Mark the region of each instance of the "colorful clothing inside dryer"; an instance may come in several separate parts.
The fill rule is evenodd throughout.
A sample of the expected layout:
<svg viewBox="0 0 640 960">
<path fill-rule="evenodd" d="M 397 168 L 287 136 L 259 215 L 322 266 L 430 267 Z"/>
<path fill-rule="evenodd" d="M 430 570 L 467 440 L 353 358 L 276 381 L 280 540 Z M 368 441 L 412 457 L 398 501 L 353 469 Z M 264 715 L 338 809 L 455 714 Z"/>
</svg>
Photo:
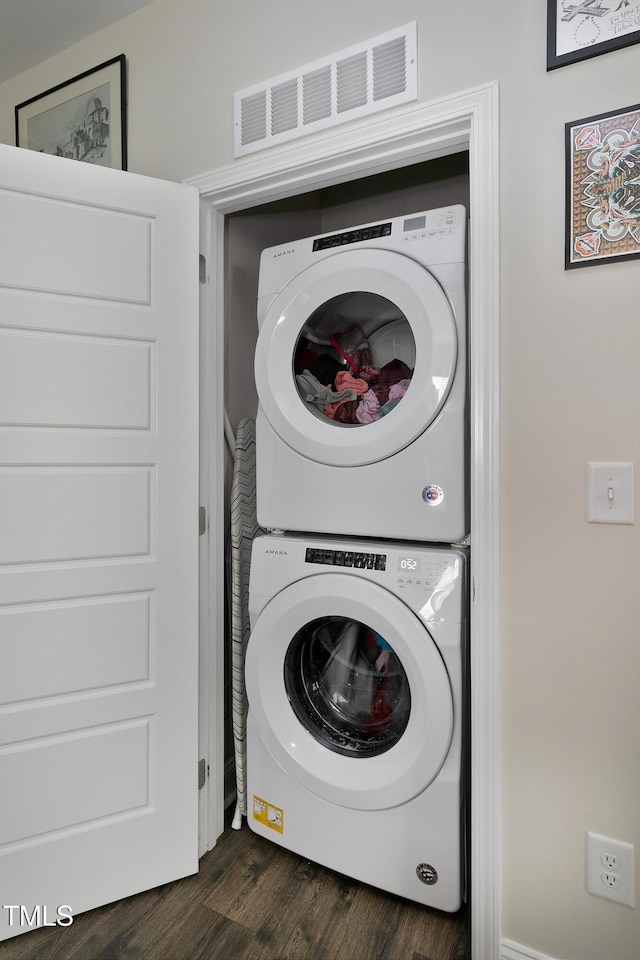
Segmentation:
<svg viewBox="0 0 640 960">
<path fill-rule="evenodd" d="M 365 425 L 374 422 L 392 411 L 405 394 L 410 385 L 413 371 L 403 360 L 393 359 L 379 368 L 375 366 L 375 356 L 370 355 L 368 343 L 357 326 L 347 328 L 343 335 L 333 335 L 330 344 L 320 344 L 301 338 L 294 360 L 294 371 L 300 395 L 304 401 L 319 411 L 328 419 L 340 424 Z M 351 334 L 355 345 L 353 353 L 346 348 L 354 346 L 348 340 L 347 333 Z"/>
<path fill-rule="evenodd" d="M 296 379 L 300 394 L 307 403 L 317 406 L 322 407 L 327 403 L 334 403 L 345 400 L 353 400 L 357 395 L 355 390 L 349 389 L 338 391 L 333 390 L 330 386 L 325 386 L 312 374 L 307 370 L 301 374 L 297 374 Z"/>
</svg>

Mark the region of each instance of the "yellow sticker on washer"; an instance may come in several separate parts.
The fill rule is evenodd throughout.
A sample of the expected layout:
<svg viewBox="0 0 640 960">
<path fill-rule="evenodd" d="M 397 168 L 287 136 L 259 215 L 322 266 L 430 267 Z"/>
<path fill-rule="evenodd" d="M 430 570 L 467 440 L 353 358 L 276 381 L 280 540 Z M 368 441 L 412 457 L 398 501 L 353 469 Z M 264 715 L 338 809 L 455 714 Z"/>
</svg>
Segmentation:
<svg viewBox="0 0 640 960">
<path fill-rule="evenodd" d="M 253 817 L 263 825 L 283 834 L 284 830 L 284 813 L 283 809 L 277 807 L 254 795 L 253 798 Z"/>
</svg>

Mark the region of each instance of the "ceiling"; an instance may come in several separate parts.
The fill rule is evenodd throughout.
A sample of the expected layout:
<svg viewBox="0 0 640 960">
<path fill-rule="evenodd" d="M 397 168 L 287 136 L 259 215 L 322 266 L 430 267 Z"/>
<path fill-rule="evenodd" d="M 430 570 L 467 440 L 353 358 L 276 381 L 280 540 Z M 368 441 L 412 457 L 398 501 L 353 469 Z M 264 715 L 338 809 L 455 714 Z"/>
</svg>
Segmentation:
<svg viewBox="0 0 640 960">
<path fill-rule="evenodd" d="M 51 57 L 93 33 L 119 20 L 147 4 L 151 0 L 0 0 L 0 84 Z M 114 56 L 126 51 L 116 50 Z"/>
</svg>

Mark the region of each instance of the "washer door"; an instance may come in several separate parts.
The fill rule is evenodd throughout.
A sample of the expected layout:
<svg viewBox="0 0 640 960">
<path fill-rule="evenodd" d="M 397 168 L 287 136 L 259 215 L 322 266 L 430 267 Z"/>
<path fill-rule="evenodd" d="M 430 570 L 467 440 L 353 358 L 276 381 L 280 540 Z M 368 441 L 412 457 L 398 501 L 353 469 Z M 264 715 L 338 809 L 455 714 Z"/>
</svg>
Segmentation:
<svg viewBox="0 0 640 960">
<path fill-rule="evenodd" d="M 453 727 L 453 702 L 448 674 L 439 651 L 424 625 L 398 597 L 376 584 L 353 575 L 327 573 L 307 577 L 285 588 L 263 608 L 252 631 L 246 655 L 246 685 L 250 709 L 264 744 L 284 770 L 311 792 L 329 801 L 355 809 L 383 809 L 402 804 L 422 792 L 437 775 L 449 750 Z"/>
<path fill-rule="evenodd" d="M 290 281 L 273 300 L 261 326 L 255 354 L 255 377 L 260 403 L 272 427 L 285 443 L 307 458 L 329 465 L 350 466 L 368 464 L 392 456 L 419 436 L 437 416 L 445 402 L 455 374 L 457 351 L 456 325 L 451 305 L 437 279 L 418 262 L 390 250 L 348 250 L 323 258 Z M 363 368 L 347 360 L 357 349 L 357 329 L 362 330 L 372 366 L 376 367 L 375 343 L 380 345 L 380 359 L 386 362 L 391 354 L 413 370 L 394 385 L 391 403 L 379 397 L 383 415 L 370 415 L 371 405 L 345 423 L 337 412 L 326 413 L 333 400 L 310 402 L 309 382 L 304 379 L 305 351 L 336 360 L 349 373 Z M 370 379 L 375 395 L 377 385 L 375 375 Z M 390 326 L 394 335 L 385 335 Z M 329 381 L 320 375 L 323 386 Z M 391 370 L 385 366 L 383 377 Z"/>
</svg>

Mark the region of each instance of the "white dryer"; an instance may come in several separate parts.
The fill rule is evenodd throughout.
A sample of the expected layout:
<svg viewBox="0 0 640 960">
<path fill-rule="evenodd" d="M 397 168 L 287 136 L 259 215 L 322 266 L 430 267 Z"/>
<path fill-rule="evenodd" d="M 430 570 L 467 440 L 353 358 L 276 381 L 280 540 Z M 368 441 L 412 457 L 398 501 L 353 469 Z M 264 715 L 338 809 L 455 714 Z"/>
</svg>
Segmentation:
<svg viewBox="0 0 640 960">
<path fill-rule="evenodd" d="M 464 896 L 464 822 L 463 735 L 465 716 L 467 561 L 465 549 L 335 538 L 268 534 L 254 540 L 250 581 L 251 634 L 246 653 L 248 823 L 255 832 L 313 861 L 394 894 L 450 912 L 459 909 Z"/>
<path fill-rule="evenodd" d="M 255 374 L 259 403 L 256 427 L 258 521 L 263 528 L 454 543 L 468 535 L 466 289 L 466 210 L 457 205 L 293 242 L 262 251 L 258 293 L 259 332 L 255 356 Z"/>
</svg>

